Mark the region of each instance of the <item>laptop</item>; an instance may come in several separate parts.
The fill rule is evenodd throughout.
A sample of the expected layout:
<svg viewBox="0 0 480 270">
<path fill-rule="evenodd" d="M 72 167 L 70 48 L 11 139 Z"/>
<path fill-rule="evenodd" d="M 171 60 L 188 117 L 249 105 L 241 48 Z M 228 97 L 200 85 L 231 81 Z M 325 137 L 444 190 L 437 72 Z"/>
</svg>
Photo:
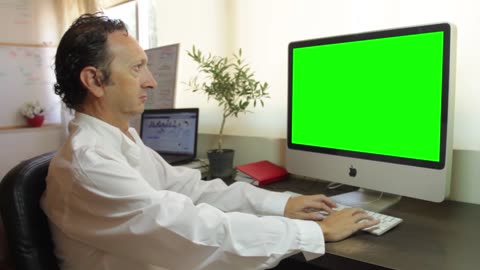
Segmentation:
<svg viewBox="0 0 480 270">
<path fill-rule="evenodd" d="M 155 109 L 145 110 L 141 117 L 141 121 L 140 136 L 144 144 L 157 152 L 171 165 L 178 165 L 187 163 L 193 161 L 196 157 L 198 129 L 199 108 L 176 108 L 174 109 Z"/>
</svg>

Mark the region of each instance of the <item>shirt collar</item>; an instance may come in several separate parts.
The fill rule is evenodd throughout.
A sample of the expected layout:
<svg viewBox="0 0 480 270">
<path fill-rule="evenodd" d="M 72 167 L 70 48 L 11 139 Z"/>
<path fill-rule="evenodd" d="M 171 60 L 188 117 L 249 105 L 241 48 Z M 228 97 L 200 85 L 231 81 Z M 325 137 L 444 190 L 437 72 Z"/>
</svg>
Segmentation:
<svg viewBox="0 0 480 270">
<path fill-rule="evenodd" d="M 83 113 L 76 112 L 75 117 L 69 124 L 69 131 L 72 135 L 79 127 L 91 130 L 96 136 L 95 141 L 96 139 L 98 145 L 109 148 L 113 151 L 121 152 L 133 166 L 139 165 L 140 154 L 140 150 L 139 146 L 141 143 L 138 136 L 133 128 L 129 128 L 129 132 L 135 140 L 135 143 L 129 138 L 118 128 L 109 124 L 106 122 L 99 119 Z"/>
</svg>

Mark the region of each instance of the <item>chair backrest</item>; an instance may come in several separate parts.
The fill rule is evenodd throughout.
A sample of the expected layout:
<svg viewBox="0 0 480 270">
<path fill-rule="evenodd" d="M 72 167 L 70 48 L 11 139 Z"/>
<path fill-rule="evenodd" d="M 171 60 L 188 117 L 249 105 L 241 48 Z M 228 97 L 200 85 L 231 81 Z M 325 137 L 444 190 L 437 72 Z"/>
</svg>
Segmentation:
<svg viewBox="0 0 480 270">
<path fill-rule="evenodd" d="M 49 162 L 52 158 L 54 153 L 47 153 L 22 162 L 8 172 L 5 176 L 0 184 L 0 209 L 5 229 L 6 236 L 8 244 L 9 253 L 13 260 L 14 266 L 16 270 L 59 270 L 56 258 L 53 251 L 54 247 L 46 215 L 40 208 L 40 199 L 42 194 L 45 189 L 45 179 L 47 175 Z"/>
</svg>

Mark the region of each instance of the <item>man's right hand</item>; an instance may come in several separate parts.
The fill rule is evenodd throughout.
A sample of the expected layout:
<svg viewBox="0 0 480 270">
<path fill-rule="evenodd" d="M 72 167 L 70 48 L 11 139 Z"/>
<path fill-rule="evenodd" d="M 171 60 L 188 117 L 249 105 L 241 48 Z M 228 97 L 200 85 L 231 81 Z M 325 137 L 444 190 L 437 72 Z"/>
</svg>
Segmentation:
<svg viewBox="0 0 480 270">
<path fill-rule="evenodd" d="M 325 241 L 333 242 L 342 240 L 348 237 L 359 230 L 375 225 L 379 223 L 379 221 L 372 218 L 362 209 L 358 208 L 347 208 L 342 210 L 332 212 L 321 221 L 317 222 L 320 226 L 323 232 Z"/>
</svg>

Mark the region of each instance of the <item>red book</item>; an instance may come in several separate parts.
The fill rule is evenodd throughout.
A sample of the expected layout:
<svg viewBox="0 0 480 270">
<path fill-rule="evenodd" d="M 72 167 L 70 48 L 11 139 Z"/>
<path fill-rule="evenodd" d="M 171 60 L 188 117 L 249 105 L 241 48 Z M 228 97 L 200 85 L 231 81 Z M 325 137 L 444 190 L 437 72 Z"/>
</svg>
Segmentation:
<svg viewBox="0 0 480 270">
<path fill-rule="evenodd" d="M 254 180 L 253 185 L 262 185 L 266 184 L 283 179 L 288 175 L 288 171 L 284 168 L 275 164 L 271 163 L 272 162 L 265 160 L 260 161 L 237 166 L 236 169 L 241 172 L 249 176 Z"/>
</svg>

